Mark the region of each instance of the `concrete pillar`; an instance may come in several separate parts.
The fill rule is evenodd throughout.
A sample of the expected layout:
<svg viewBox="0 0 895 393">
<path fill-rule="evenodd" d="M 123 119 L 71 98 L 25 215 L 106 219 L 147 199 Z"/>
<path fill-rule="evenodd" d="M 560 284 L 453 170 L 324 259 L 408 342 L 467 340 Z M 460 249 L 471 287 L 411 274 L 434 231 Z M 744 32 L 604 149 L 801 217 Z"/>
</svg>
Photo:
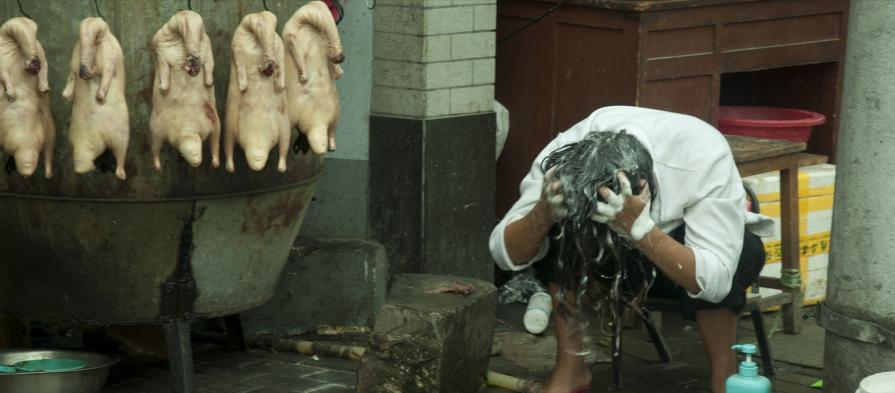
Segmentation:
<svg viewBox="0 0 895 393">
<path fill-rule="evenodd" d="M 826 307 L 821 310 L 820 323 L 827 329 L 824 371 L 825 393 L 850 393 L 856 390 L 861 379 L 873 373 L 895 370 L 895 345 L 884 331 L 895 332 L 895 282 L 892 278 L 895 271 L 895 228 L 891 225 L 895 212 L 895 181 L 891 178 L 895 170 L 895 74 L 892 67 L 895 62 L 895 28 L 891 22 L 895 11 L 895 2 L 884 0 L 853 0 L 851 4 L 840 128 L 838 136 L 838 168 Z"/>
<path fill-rule="evenodd" d="M 374 238 L 386 246 L 393 275 L 401 272 L 457 275 L 492 280 L 493 264 L 487 251 L 487 238 L 494 221 L 494 163 L 495 117 L 493 112 L 495 49 L 496 0 L 379 0 L 374 11 L 374 46 L 372 112 L 370 129 L 370 222 Z"/>
</svg>

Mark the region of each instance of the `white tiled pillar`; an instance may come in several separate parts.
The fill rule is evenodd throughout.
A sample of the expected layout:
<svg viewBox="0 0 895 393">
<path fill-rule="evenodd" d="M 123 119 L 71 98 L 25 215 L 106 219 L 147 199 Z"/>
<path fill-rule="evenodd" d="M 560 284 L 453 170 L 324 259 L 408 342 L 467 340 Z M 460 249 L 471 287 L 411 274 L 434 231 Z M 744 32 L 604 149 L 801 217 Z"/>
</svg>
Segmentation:
<svg viewBox="0 0 895 393">
<path fill-rule="evenodd" d="M 494 93 L 496 0 L 378 0 L 374 15 L 374 59 L 372 112 L 379 115 L 425 118 L 466 115 L 491 111 Z"/>
</svg>

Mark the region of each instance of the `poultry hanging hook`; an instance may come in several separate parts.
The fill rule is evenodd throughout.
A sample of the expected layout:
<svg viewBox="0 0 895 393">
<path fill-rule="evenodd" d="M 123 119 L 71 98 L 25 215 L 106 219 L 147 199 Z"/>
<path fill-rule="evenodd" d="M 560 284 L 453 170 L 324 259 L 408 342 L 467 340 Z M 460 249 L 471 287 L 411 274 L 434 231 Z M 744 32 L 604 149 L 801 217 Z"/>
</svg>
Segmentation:
<svg viewBox="0 0 895 393">
<path fill-rule="evenodd" d="M 191 0 L 187 0 L 188 6 L 188 10 L 192 11 L 193 10 L 191 4 Z"/>
<path fill-rule="evenodd" d="M 339 0 L 334 0 L 334 4 L 337 9 L 338 13 L 338 18 L 336 21 L 337 26 L 342 20 L 344 16 L 344 9 L 342 5 Z"/>
<path fill-rule="evenodd" d="M 262 0 L 263 8 L 264 6 L 265 11 L 270 11 L 267 4 L 266 0 Z"/>
<path fill-rule="evenodd" d="M 17 0 L 18 5 L 20 13 L 29 19 L 32 19 L 24 10 L 21 3 L 21 0 Z"/>
<path fill-rule="evenodd" d="M 99 7 L 98 4 L 98 0 L 94 0 L 94 3 L 97 14 L 100 18 L 105 19 L 101 12 Z"/>
</svg>

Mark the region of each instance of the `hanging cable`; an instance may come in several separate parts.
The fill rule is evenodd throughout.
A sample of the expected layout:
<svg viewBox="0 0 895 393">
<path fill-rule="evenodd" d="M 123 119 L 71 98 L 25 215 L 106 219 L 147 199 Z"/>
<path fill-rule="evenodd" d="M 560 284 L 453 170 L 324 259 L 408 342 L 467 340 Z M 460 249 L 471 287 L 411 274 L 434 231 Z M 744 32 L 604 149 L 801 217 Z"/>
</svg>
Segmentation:
<svg viewBox="0 0 895 393">
<path fill-rule="evenodd" d="M 266 0 L 262 0 L 263 6 L 266 11 L 270 11 L 267 4 Z"/>
<path fill-rule="evenodd" d="M 552 13 L 568 0 L 560 0 L 552 7 L 546 12 L 540 16 L 532 20 L 528 23 L 515 31 L 497 40 L 497 43 L 500 43 L 512 37 L 535 24 L 548 16 Z"/>
<path fill-rule="evenodd" d="M 102 14 L 98 5 L 98 0 L 94 0 L 94 3 L 97 14 L 100 18 L 104 19 L 104 17 Z"/>
<path fill-rule="evenodd" d="M 23 9 L 21 2 L 21 0 L 17 0 L 18 5 L 20 13 L 29 19 L 32 19 Z"/>
</svg>

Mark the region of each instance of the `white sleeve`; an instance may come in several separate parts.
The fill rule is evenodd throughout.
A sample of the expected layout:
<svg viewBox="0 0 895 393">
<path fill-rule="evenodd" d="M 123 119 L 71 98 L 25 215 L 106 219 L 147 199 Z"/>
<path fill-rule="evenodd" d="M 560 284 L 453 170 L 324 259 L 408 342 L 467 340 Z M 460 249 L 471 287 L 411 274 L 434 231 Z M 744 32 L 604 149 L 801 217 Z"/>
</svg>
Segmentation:
<svg viewBox="0 0 895 393">
<path fill-rule="evenodd" d="M 584 135 L 592 129 L 598 110 L 587 118 L 581 121 L 568 130 L 560 134 L 547 145 L 538 155 L 533 162 L 530 171 L 520 183 L 520 197 L 492 231 L 489 241 L 489 249 L 498 267 L 504 270 L 516 271 L 524 269 L 545 256 L 549 248 L 549 241 L 543 241 L 537 254 L 530 260 L 522 264 L 514 264 L 506 250 L 504 239 L 505 228 L 511 223 L 525 216 L 530 212 L 540 199 L 544 173 L 541 168 L 542 161 L 551 153 L 558 148 L 570 143 L 579 141 Z"/>
<path fill-rule="evenodd" d="M 540 160 L 536 159 L 529 173 L 522 181 L 520 185 L 520 197 L 517 201 L 492 231 L 489 242 L 490 252 L 498 267 L 504 270 L 516 271 L 524 269 L 545 256 L 548 250 L 549 242 L 546 238 L 542 243 L 538 252 L 535 257 L 523 264 L 515 264 L 508 255 L 504 240 L 505 228 L 511 223 L 525 216 L 530 212 L 540 199 L 541 190 L 543 181 L 543 173 L 540 167 Z"/>
<path fill-rule="evenodd" d="M 697 294 L 687 293 L 690 297 L 716 303 L 724 299 L 730 291 L 742 248 L 745 225 L 742 204 L 744 193 L 743 186 L 730 151 L 707 161 L 705 165 L 694 174 L 698 184 L 696 191 L 684 211 L 683 219 L 685 223 L 685 245 L 693 250 L 695 257 L 695 275 L 700 290 Z"/>
</svg>

